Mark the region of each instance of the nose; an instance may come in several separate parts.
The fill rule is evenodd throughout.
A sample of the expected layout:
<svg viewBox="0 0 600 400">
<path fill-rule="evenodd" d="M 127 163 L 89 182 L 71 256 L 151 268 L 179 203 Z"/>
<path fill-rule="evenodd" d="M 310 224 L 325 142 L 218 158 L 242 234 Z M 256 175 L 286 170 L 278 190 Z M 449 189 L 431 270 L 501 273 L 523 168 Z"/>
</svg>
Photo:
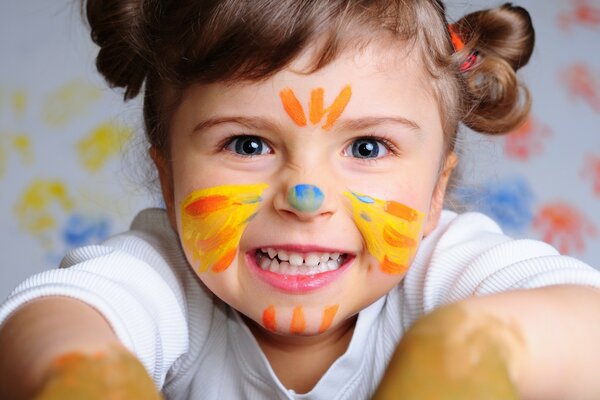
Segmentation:
<svg viewBox="0 0 600 400">
<path fill-rule="evenodd" d="M 335 210 L 335 200 L 331 194 L 326 194 L 323 189 L 315 185 L 306 183 L 300 183 L 287 185 L 276 195 L 275 202 L 275 207 L 280 214 L 289 217 L 293 217 L 302 221 L 308 221 L 325 217 L 332 214 Z"/>
</svg>

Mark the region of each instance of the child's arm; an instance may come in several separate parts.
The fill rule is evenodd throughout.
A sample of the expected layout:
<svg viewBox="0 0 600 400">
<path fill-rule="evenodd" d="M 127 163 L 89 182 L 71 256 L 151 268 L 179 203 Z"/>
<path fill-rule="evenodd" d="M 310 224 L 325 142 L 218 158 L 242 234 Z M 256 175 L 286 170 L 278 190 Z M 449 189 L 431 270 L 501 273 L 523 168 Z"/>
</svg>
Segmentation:
<svg viewBox="0 0 600 400">
<path fill-rule="evenodd" d="M 13 313 L 0 328 L 0 398 L 29 399 L 37 392 L 40 398 L 65 398 L 60 390 L 75 396 L 76 391 L 88 394 L 92 385 L 80 386 L 85 380 L 98 381 L 104 378 L 103 370 L 107 370 L 108 360 L 111 369 L 115 370 L 115 365 L 126 365 L 129 371 L 135 370 L 136 377 L 129 382 L 120 382 L 120 391 L 126 385 L 141 386 L 154 392 L 154 396 L 144 398 L 158 398 L 152 382 L 141 365 L 127 351 L 120 343 L 108 323 L 96 310 L 82 302 L 66 297 L 55 296 L 37 299 L 27 303 Z M 81 387 L 66 387 L 69 377 L 76 376 L 77 384 Z M 97 398 L 102 398 L 102 394 L 96 392 Z"/>
<path fill-rule="evenodd" d="M 600 399 L 600 391 L 597 366 L 600 355 L 600 290 L 584 287 L 562 285 L 472 298 L 440 309 L 422 318 L 407 332 L 394 355 L 375 399 L 408 398 L 465 399 L 477 398 L 496 399 Z"/>
</svg>

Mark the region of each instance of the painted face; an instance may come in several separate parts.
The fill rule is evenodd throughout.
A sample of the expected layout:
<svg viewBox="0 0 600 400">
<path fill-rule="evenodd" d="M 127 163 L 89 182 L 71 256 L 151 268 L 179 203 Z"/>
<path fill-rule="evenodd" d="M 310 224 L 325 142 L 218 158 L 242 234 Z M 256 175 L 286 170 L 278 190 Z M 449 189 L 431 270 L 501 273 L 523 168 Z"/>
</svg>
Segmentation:
<svg viewBox="0 0 600 400">
<path fill-rule="evenodd" d="M 170 131 L 171 163 L 160 171 L 168 211 L 179 233 L 187 259 L 205 285 L 219 297 L 266 330 L 297 337 L 343 328 L 345 321 L 400 283 L 416 252 L 420 239 L 437 224 L 447 174 L 438 175 L 444 147 L 440 116 L 420 66 L 400 51 L 390 55 L 371 45 L 359 54 L 347 54 L 313 74 L 302 74 L 305 59 L 259 83 L 213 84 L 189 87 L 173 117 Z"/>
</svg>

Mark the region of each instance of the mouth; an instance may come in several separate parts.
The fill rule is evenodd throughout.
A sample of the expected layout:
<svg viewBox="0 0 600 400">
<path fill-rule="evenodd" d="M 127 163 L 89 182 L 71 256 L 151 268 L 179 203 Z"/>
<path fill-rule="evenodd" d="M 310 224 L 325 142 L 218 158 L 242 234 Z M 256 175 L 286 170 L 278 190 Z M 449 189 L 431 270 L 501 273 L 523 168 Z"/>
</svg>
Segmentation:
<svg viewBox="0 0 600 400">
<path fill-rule="evenodd" d="M 314 275 L 330 271 L 334 271 L 340 268 L 348 257 L 348 253 L 332 252 L 311 252 L 305 253 L 289 251 L 269 247 L 265 248 L 257 249 L 255 255 L 256 264 L 263 270 L 283 275 Z"/>
<path fill-rule="evenodd" d="M 266 247 L 247 252 L 247 257 L 254 273 L 261 280 L 281 291 L 291 293 L 303 293 L 321 288 L 335 281 L 347 268 L 351 264 L 355 257 L 352 253 L 332 250 L 328 251 L 312 248 L 300 248 Z"/>
</svg>

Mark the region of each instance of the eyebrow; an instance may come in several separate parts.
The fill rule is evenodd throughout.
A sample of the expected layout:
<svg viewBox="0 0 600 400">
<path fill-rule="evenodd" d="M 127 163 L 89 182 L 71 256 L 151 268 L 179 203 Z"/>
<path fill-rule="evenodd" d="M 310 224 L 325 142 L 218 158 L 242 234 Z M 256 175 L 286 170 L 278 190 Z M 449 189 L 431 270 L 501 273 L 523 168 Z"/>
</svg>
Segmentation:
<svg viewBox="0 0 600 400">
<path fill-rule="evenodd" d="M 386 124 L 399 124 L 407 127 L 411 130 L 421 131 L 421 127 L 414 121 L 400 116 L 392 117 L 368 117 L 352 119 L 341 119 L 337 121 L 334 127 L 335 130 L 362 130 L 372 128 Z M 233 123 L 241 125 L 249 129 L 258 130 L 276 130 L 280 129 L 279 125 L 267 119 L 260 117 L 224 116 L 226 117 L 209 118 L 201 121 L 193 128 L 192 133 L 198 132 L 221 124 Z"/>
</svg>

